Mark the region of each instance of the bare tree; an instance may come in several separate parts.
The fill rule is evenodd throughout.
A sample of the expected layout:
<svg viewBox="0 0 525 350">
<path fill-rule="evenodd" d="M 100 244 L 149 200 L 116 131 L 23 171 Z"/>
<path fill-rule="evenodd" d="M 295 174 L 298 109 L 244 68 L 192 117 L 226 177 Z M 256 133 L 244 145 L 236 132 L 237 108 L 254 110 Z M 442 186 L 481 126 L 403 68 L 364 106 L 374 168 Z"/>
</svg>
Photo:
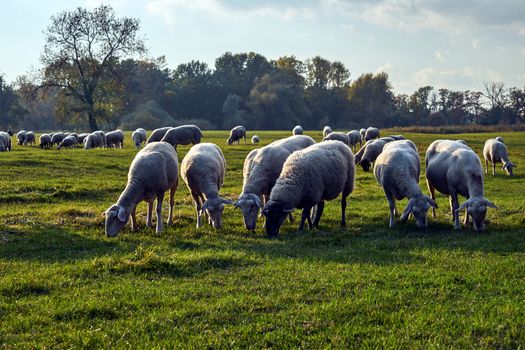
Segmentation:
<svg viewBox="0 0 525 350">
<path fill-rule="evenodd" d="M 484 85 L 486 93 L 484 96 L 489 99 L 492 109 L 498 108 L 502 108 L 505 106 L 506 94 L 506 90 L 504 86 L 504 83 L 500 82 L 485 82 Z"/>
<path fill-rule="evenodd" d="M 146 49 L 143 40 L 138 37 L 139 21 L 133 18 L 116 18 L 113 10 L 110 6 L 102 5 L 91 11 L 80 7 L 73 11 L 65 11 L 51 17 L 51 23 L 44 32 L 46 42 L 41 60 L 44 66 L 42 74 L 40 87 L 58 87 L 64 89 L 67 95 L 76 100 L 76 111 L 81 110 L 86 116 L 91 131 L 98 130 L 97 116 L 105 104 L 100 101 L 109 96 L 101 88 L 103 79 L 112 75 L 112 65 L 120 60 L 122 56 L 126 56 L 145 53 Z"/>
</svg>

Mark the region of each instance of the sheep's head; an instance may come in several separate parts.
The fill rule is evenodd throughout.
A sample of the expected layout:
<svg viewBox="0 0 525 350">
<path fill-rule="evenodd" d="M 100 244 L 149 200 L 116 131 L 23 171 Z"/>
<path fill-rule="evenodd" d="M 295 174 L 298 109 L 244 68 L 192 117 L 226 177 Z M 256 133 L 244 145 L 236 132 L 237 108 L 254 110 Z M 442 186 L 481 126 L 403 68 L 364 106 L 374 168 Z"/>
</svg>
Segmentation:
<svg viewBox="0 0 525 350">
<path fill-rule="evenodd" d="M 371 162 L 369 160 L 365 159 L 361 159 L 357 164 L 357 165 L 361 165 L 361 166 L 365 172 L 367 172 L 369 171 L 371 166 Z"/>
<path fill-rule="evenodd" d="M 480 197 L 473 197 L 469 199 L 460 205 L 456 211 L 459 214 L 460 211 L 465 208 L 467 209 L 467 215 L 470 215 L 472 218 L 474 229 L 476 231 L 485 231 L 485 226 L 484 222 L 486 217 L 487 207 L 498 209 L 496 205 L 491 202 L 483 197 L 479 196 Z"/>
<path fill-rule="evenodd" d="M 105 231 L 107 237 L 113 237 L 117 236 L 118 232 L 125 226 L 129 218 L 130 214 L 121 206 L 115 204 L 109 208 L 103 215 L 105 216 Z"/>
<path fill-rule="evenodd" d="M 422 196 L 411 198 L 409 201 L 400 219 L 404 223 L 408 218 L 410 214 L 412 214 L 417 223 L 418 228 L 426 228 L 428 224 L 427 223 L 427 214 L 430 207 L 438 208 L 437 203 L 429 197 L 424 195 L 420 195 Z"/>
<path fill-rule="evenodd" d="M 262 203 L 259 197 L 251 192 L 246 194 L 241 194 L 238 200 L 235 204 L 235 208 L 240 208 L 243 214 L 244 223 L 247 230 L 255 230 L 256 226 L 256 222 L 260 207 L 262 209 Z"/>
<path fill-rule="evenodd" d="M 218 197 L 218 198 L 209 199 L 205 201 L 202 207 L 201 211 L 206 212 L 211 221 L 212 226 L 216 229 L 222 228 L 222 214 L 226 203 L 227 204 L 233 204 L 233 202 L 229 200 Z"/>
<path fill-rule="evenodd" d="M 502 168 L 502 169 L 506 171 L 508 175 L 513 176 L 513 168 L 516 168 L 516 165 L 510 161 L 509 161 L 505 163 L 504 164 Z"/>
<path fill-rule="evenodd" d="M 289 213 L 293 211 L 293 208 L 288 208 L 284 206 L 282 202 L 274 201 L 270 200 L 265 206 L 262 211 L 266 218 L 265 226 L 266 230 L 268 236 L 273 237 L 279 235 L 279 229 L 286 219 Z"/>
<path fill-rule="evenodd" d="M 233 138 L 231 137 L 230 136 L 227 140 L 228 145 L 232 145 L 233 143 Z"/>
</svg>

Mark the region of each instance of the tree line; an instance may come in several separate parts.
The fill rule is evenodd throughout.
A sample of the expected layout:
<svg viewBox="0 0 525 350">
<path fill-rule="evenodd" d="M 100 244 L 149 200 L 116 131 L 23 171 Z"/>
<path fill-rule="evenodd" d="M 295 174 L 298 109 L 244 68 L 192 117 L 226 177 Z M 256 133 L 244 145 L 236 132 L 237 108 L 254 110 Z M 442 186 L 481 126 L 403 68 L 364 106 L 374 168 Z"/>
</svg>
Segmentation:
<svg viewBox="0 0 525 350">
<path fill-rule="evenodd" d="M 307 129 L 316 129 L 326 125 L 346 129 L 372 125 L 387 127 L 419 125 L 485 125 L 521 123 L 525 121 L 525 88 L 505 88 L 504 83 L 494 82 L 486 83 L 483 91 L 456 91 L 423 86 L 410 95 L 394 93 L 388 74 L 384 72 L 363 74 L 352 81 L 349 69 L 343 63 L 318 56 L 302 61 L 292 55 L 269 59 L 255 52 L 241 53 L 226 52 L 215 60 L 214 68 L 198 60 L 180 64 L 174 69 L 168 69 L 164 56 L 154 59 L 144 58 L 146 51 L 143 41 L 139 36 L 139 20 L 131 18 L 117 18 L 111 7 L 103 5 L 93 10 L 79 8 L 54 15 L 45 33 L 46 41 L 41 59 L 42 68 L 32 75 L 19 76 L 13 84 L 6 84 L 0 75 L 0 128 L 61 129 L 91 130 L 120 127 L 127 130 L 141 127 L 152 129 L 161 126 L 194 123 L 205 129 L 228 129 L 240 123 L 251 129 L 289 129 L 298 123 Z"/>
</svg>

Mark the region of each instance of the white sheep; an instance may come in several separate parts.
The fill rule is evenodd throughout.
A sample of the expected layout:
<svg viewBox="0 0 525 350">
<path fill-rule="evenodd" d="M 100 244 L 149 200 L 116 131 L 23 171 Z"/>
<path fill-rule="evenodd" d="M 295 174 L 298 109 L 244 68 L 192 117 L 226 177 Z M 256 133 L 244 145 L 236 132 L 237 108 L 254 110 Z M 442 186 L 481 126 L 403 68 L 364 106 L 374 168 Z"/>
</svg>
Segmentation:
<svg viewBox="0 0 525 350">
<path fill-rule="evenodd" d="M 401 140 L 389 143 L 385 145 L 380 155 L 378 156 L 374 165 L 374 174 L 377 181 L 382 187 L 388 202 L 390 211 L 390 218 L 389 227 L 393 227 L 396 213 L 396 206 L 395 201 L 405 198 L 409 199 L 406 207 L 400 218 L 401 222 L 405 222 L 411 213 L 413 215 L 419 228 L 427 228 L 427 213 L 430 207 L 438 208 L 435 201 L 423 194 L 419 186 L 420 164 L 420 159 L 415 144 L 409 140 Z"/>
<path fill-rule="evenodd" d="M 367 141 L 363 147 L 356 153 L 355 158 L 356 165 L 361 165 L 364 171 L 368 172 L 371 166 L 375 161 L 382 151 L 384 146 L 389 142 L 383 139 L 377 139 L 375 140 Z"/>
<path fill-rule="evenodd" d="M 163 229 L 162 218 L 162 204 L 166 190 L 170 190 L 169 199 L 169 212 L 167 224 L 171 226 L 174 206 L 174 195 L 178 185 L 178 162 L 176 150 L 170 144 L 157 142 L 147 145 L 137 153 L 129 169 L 127 185 L 116 203 L 105 211 L 105 229 L 107 237 L 115 237 L 125 225 L 131 216 L 131 228 L 133 232 L 137 229 L 136 214 L 136 205 L 145 200 L 148 204 L 146 223 L 148 227 L 152 226 L 153 203 L 156 198 L 156 214 L 157 220 L 156 233 L 160 233 Z"/>
<path fill-rule="evenodd" d="M 68 135 L 70 136 L 66 136 L 58 146 L 58 148 L 59 150 L 63 148 L 70 148 L 77 144 L 77 139 L 73 136 L 75 135 Z"/>
<path fill-rule="evenodd" d="M 136 148 L 139 149 L 144 142 L 146 142 L 147 138 L 147 134 L 145 129 L 141 128 L 138 128 L 133 132 L 131 137 Z"/>
<path fill-rule="evenodd" d="M 46 133 L 42 134 L 41 134 L 39 138 L 39 145 L 41 149 L 47 148 L 51 148 L 52 145 L 51 140 L 51 135 Z"/>
<path fill-rule="evenodd" d="M 105 134 L 106 140 L 106 147 L 111 148 L 113 147 L 122 149 L 123 147 L 124 139 L 124 135 L 122 131 L 117 129 L 117 130 L 112 131 Z"/>
<path fill-rule="evenodd" d="M 90 133 L 84 140 L 84 149 L 91 149 L 98 148 L 103 146 L 103 141 L 99 133 Z"/>
<path fill-rule="evenodd" d="M 26 132 L 25 130 L 20 130 L 17 134 L 17 144 L 22 146 L 25 140 L 25 136 Z"/>
<path fill-rule="evenodd" d="M 357 130 L 351 130 L 351 131 L 347 133 L 347 135 L 349 142 L 349 146 L 356 148 L 357 146 L 358 143 L 360 148 L 362 145 L 362 138 L 360 132 Z"/>
<path fill-rule="evenodd" d="M 86 138 L 89 134 L 87 133 L 82 133 L 78 135 L 78 139 L 77 140 L 79 144 L 84 144 L 85 137 Z"/>
<path fill-rule="evenodd" d="M 365 139 L 366 129 L 362 128 L 359 131 L 361 136 L 362 142 L 366 142 Z"/>
<path fill-rule="evenodd" d="M 217 145 L 210 143 L 201 143 L 192 147 L 185 156 L 181 164 L 181 176 L 188 188 L 192 196 L 196 206 L 197 220 L 197 228 L 201 228 L 201 218 L 203 213 L 207 214 L 210 222 L 215 229 L 219 229 L 222 225 L 222 214 L 225 204 L 233 204 L 231 200 L 224 199 L 219 196 L 219 191 L 223 184 L 224 180 L 226 165 L 223 153 Z"/>
<path fill-rule="evenodd" d="M 405 137 L 402 135 L 389 135 L 388 137 L 392 138 L 392 139 L 397 141 L 398 140 L 405 140 Z"/>
<path fill-rule="evenodd" d="M 65 137 L 65 134 L 62 132 L 56 132 L 51 135 L 51 141 L 52 145 L 56 145 L 60 144 Z"/>
<path fill-rule="evenodd" d="M 303 129 L 301 125 L 297 125 L 293 128 L 292 133 L 294 135 L 302 135 L 303 133 Z"/>
<path fill-rule="evenodd" d="M 32 145 L 36 143 L 35 140 L 35 135 L 33 131 L 29 131 L 25 133 L 24 138 L 23 144 L 25 145 L 30 144 L 28 145 Z"/>
<path fill-rule="evenodd" d="M 485 166 L 486 168 L 485 173 L 488 173 L 488 164 L 489 160 L 492 164 L 493 168 L 492 174 L 495 175 L 496 163 L 502 162 L 503 164 L 502 169 L 506 171 L 508 175 L 513 176 L 513 168 L 516 168 L 516 165 L 509 159 L 506 145 L 502 141 L 501 137 L 496 137 L 498 138 L 488 139 L 485 143 L 483 153 L 485 161 Z"/>
<path fill-rule="evenodd" d="M 0 152 L 4 152 L 6 151 L 10 152 L 12 148 L 12 144 L 10 135 L 6 132 L 0 132 Z"/>
<path fill-rule="evenodd" d="M 169 129 L 161 140 L 163 142 L 168 142 L 177 149 L 177 145 L 186 145 L 191 144 L 195 145 L 201 142 L 202 132 L 198 126 L 194 125 L 184 125 Z"/>
<path fill-rule="evenodd" d="M 148 144 L 152 142 L 157 142 L 161 141 L 163 137 L 164 137 L 168 130 L 172 129 L 171 125 L 167 127 L 164 127 L 153 130 L 150 136 L 147 141 Z"/>
<path fill-rule="evenodd" d="M 251 143 L 254 144 L 258 144 L 260 141 L 260 137 L 257 135 L 253 135 L 251 139 Z"/>
<path fill-rule="evenodd" d="M 365 141 L 367 141 L 381 137 L 380 136 L 380 131 L 378 128 L 374 127 L 368 127 L 366 130 L 364 138 Z"/>
<path fill-rule="evenodd" d="M 332 133 L 332 130 L 330 126 L 325 126 L 322 131 L 323 137 L 325 137 L 331 133 Z"/>
<path fill-rule="evenodd" d="M 349 140 L 348 135 L 342 132 L 332 132 L 325 136 L 322 141 L 326 141 L 333 140 L 342 142 L 347 145 L 349 145 Z"/>
<path fill-rule="evenodd" d="M 426 154 L 426 176 L 428 188 L 432 199 L 435 200 L 435 190 L 450 196 L 450 201 L 454 222 L 454 227 L 460 230 L 459 211 L 466 207 L 465 226 L 469 224 L 469 216 L 472 217 L 473 224 L 476 231 L 481 231 L 485 229 L 484 222 L 487 210 L 487 206 L 498 209 L 495 205 L 484 197 L 484 183 L 483 170 L 480 158 L 471 148 L 460 142 L 449 140 L 435 140 L 428 148 Z M 458 194 L 468 199 L 463 204 L 459 205 Z M 435 218 L 435 209 L 433 209 L 433 214 Z"/>
<path fill-rule="evenodd" d="M 346 226 L 346 216 L 347 196 L 353 191 L 355 174 L 354 158 L 350 148 L 339 141 L 325 141 L 295 152 L 288 157 L 284 164 L 280 175 L 271 191 L 270 199 L 263 209 L 263 213 L 266 217 L 266 231 L 269 236 L 275 236 L 279 233 L 279 229 L 289 213 L 296 208 L 302 209 L 302 216 L 299 228 L 301 231 L 304 227 L 304 222 L 308 221 L 309 227 L 312 228 L 317 226 L 322 215 L 324 207 L 324 201 L 335 199 L 342 193 L 341 206 L 341 227 Z M 317 212 L 313 224 L 310 216 L 311 208 L 317 205 Z"/>
<path fill-rule="evenodd" d="M 238 144 L 239 144 L 239 140 L 244 137 L 244 144 L 246 144 L 246 130 L 244 126 L 235 126 L 235 127 L 231 129 L 229 138 L 227 140 L 228 145 L 231 145 L 236 142 Z"/>
<path fill-rule="evenodd" d="M 259 210 L 265 203 L 282 169 L 284 163 L 290 154 L 315 144 L 315 140 L 308 136 L 304 135 L 295 135 L 279 140 L 275 141 L 264 147 L 251 151 L 246 158 L 243 169 L 243 190 L 236 203 L 235 207 L 240 208 L 243 214 L 244 222 L 246 229 L 251 230 L 255 230 L 257 217 Z M 259 199 L 263 196 L 263 202 Z"/>
<path fill-rule="evenodd" d="M 107 144 L 106 134 L 102 131 L 100 130 L 98 130 L 92 133 L 98 135 L 101 141 L 101 143 L 99 147 L 105 148 Z"/>
</svg>

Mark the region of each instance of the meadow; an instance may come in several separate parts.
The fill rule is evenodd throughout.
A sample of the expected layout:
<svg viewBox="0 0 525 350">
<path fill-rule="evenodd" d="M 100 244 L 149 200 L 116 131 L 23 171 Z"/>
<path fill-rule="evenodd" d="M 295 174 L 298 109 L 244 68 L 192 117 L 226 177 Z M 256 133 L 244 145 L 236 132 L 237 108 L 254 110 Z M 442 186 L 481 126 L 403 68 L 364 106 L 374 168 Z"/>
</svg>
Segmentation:
<svg viewBox="0 0 525 350">
<path fill-rule="evenodd" d="M 507 177 L 499 165 L 497 176 L 485 176 L 485 195 L 500 208 L 487 213 L 487 232 L 477 233 L 471 227 L 453 231 L 448 198 L 438 194 L 437 219 L 430 217 L 428 230 L 418 230 L 413 220 L 388 229 L 388 205 L 372 174 L 357 170 L 355 191 L 350 195 L 346 229 L 339 228 L 340 200 L 327 203 L 319 229 L 297 232 L 297 224 L 285 223 L 278 239 L 267 239 L 260 218 L 256 232 L 245 231 L 240 211 L 228 205 L 223 216 L 224 227 L 216 232 L 210 225 L 196 230 L 195 207 L 182 179 L 176 195 L 175 223 L 158 235 L 145 225 L 146 204 L 140 204 L 137 213 L 140 231 L 132 233 L 128 225 L 115 239 L 105 238 L 103 211 L 115 202 L 125 186 L 128 167 L 137 151 L 132 147 L 128 132 L 124 149 L 72 150 L 48 150 L 14 145 L 11 153 L 0 153 L 0 348 L 319 348 L 523 348 L 525 341 L 525 132 L 442 135 L 404 133 L 417 144 L 423 161 L 428 144 L 436 138 L 464 139 L 480 156 L 485 139 L 502 135 L 517 166 L 515 177 Z M 263 139 L 260 145 L 226 145 L 227 131 L 205 131 L 203 141 L 218 143 L 227 159 L 227 175 L 221 195 L 235 200 L 241 191 L 243 160 L 250 150 L 289 135 L 289 131 L 256 133 Z M 179 146 L 179 162 L 190 147 Z M 428 194 L 422 166 L 421 187 Z M 320 131 L 307 133 L 320 141 Z M 407 203 L 406 199 L 397 204 L 400 209 Z"/>
</svg>

